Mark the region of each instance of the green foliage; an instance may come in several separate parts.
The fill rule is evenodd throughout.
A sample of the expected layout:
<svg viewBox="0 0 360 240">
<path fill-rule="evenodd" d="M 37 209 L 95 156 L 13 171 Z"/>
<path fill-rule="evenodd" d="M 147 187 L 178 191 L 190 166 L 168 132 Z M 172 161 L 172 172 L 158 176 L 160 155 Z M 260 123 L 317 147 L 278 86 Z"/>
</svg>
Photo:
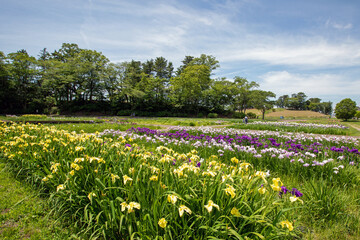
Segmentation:
<svg viewBox="0 0 360 240">
<path fill-rule="evenodd" d="M 130 128 L 136 124 L 126 121 L 123 122 L 105 123 L 90 124 L 88 123 L 83 123 L 63 124 L 59 124 L 55 125 L 55 128 L 60 130 L 66 130 L 70 132 L 74 131 L 78 133 L 84 133 L 82 132 L 88 133 L 92 133 L 104 131 L 104 130 L 109 129 L 117 130 L 121 131 L 125 131 Z M 136 125 L 138 127 L 143 127 L 143 125 Z M 158 127 L 153 127 L 156 128 L 160 128 Z"/>
<path fill-rule="evenodd" d="M 349 98 L 347 98 L 340 101 L 340 102 L 336 104 L 335 113 L 335 114 L 338 119 L 342 119 L 346 121 L 351 118 L 355 116 L 356 112 L 356 102 L 353 101 Z"/>
<path fill-rule="evenodd" d="M 13 240 L 18 239 L 46 239 L 50 240 L 57 239 L 69 239 L 72 233 L 70 231 L 73 229 L 69 226 L 62 225 L 57 221 L 48 215 L 49 207 L 45 200 L 41 196 L 39 192 L 32 189 L 27 185 L 16 180 L 14 176 L 9 173 L 10 169 L 7 168 L 5 164 L 1 161 L 0 166 L 0 207 L 1 211 L 0 220 L 0 238 L 3 239 Z"/>
<path fill-rule="evenodd" d="M 176 106 L 182 108 L 188 107 L 190 110 L 195 111 L 199 108 L 199 104 L 203 99 L 205 90 L 209 89 L 211 81 L 210 76 L 210 71 L 208 67 L 204 65 L 190 65 L 184 69 L 180 76 L 170 79 L 171 88 L 170 89 L 170 97 L 175 105 Z"/>
<path fill-rule="evenodd" d="M 198 113 L 197 117 L 199 118 L 203 118 L 204 117 L 204 113 L 200 112 L 201 113 Z"/>
<path fill-rule="evenodd" d="M 218 114 L 216 113 L 209 113 L 208 116 L 208 118 L 217 118 L 218 116 Z"/>
<path fill-rule="evenodd" d="M 274 105 L 274 101 L 273 101 L 268 98 L 275 98 L 276 96 L 273 92 L 267 91 L 258 90 L 254 90 L 252 93 L 252 98 L 251 103 L 254 107 L 262 112 L 262 117 L 263 121 L 265 117 L 265 112 L 270 109 L 272 109 Z"/>
<path fill-rule="evenodd" d="M 322 113 L 328 115 L 332 114 L 332 102 L 321 102 L 321 98 L 310 98 L 306 101 L 306 94 L 302 92 L 292 94 L 290 98 L 289 95 L 285 95 L 281 96 L 277 99 L 275 103 L 279 108 L 283 108 L 299 110 L 309 110 Z"/>
<path fill-rule="evenodd" d="M 132 111 L 130 110 L 121 110 L 117 112 L 117 116 L 130 116 L 132 113 Z"/>
<path fill-rule="evenodd" d="M 178 152 L 162 146 L 149 150 L 134 143 L 132 139 L 121 137 L 117 139 L 99 138 L 94 135 L 75 134 L 64 131 L 57 131 L 52 128 L 32 125 L 20 125 L 8 126 L 3 125 L 1 130 L 10 133 L 2 136 L 1 147 L 6 152 L 5 157 L 9 165 L 19 177 L 45 189 L 53 208 L 51 212 L 61 219 L 71 219 L 79 232 L 73 235 L 79 238 L 127 239 L 131 238 L 152 239 L 159 237 L 170 239 L 172 235 L 182 239 L 240 239 L 246 237 L 254 239 L 269 239 L 274 238 L 291 239 L 297 236 L 297 230 L 292 228 L 296 216 L 289 211 L 296 203 L 290 203 L 288 199 L 279 197 L 280 179 L 265 181 L 265 172 L 258 172 L 248 163 L 235 158 L 225 163 L 219 158 L 213 155 L 202 160 L 195 149 L 190 152 Z M 19 138 L 28 144 L 9 144 Z M 166 219 L 167 225 L 160 224 L 160 219 Z M 48 152 L 47 147 L 55 150 Z M 196 165 L 201 160 L 201 166 Z"/>
<path fill-rule="evenodd" d="M 256 114 L 252 112 L 249 112 L 245 115 L 249 118 L 252 119 L 256 119 L 257 117 L 257 115 Z"/>
<path fill-rule="evenodd" d="M 335 221 L 343 215 L 345 211 L 345 203 L 348 202 L 341 198 L 341 193 L 338 189 L 327 185 L 329 184 L 322 179 L 316 181 L 312 180 L 307 182 L 306 190 L 305 194 L 307 203 L 305 207 L 312 217 L 309 221 L 315 221 L 315 222 L 320 220 L 326 222 L 331 221 Z"/>
<path fill-rule="evenodd" d="M 83 49 L 74 43 L 63 43 L 60 49 L 50 53 L 44 48 L 36 59 L 23 50 L 6 55 L 0 51 L 0 112 L 7 114 L 40 113 L 53 114 L 61 114 L 84 113 L 114 115 L 123 110 L 130 110 L 144 116 L 183 116 L 187 114 L 193 116 L 200 112 L 206 113 L 213 112 L 224 115 L 234 111 L 245 112 L 252 105 L 259 105 L 252 95 L 259 84 L 242 77 L 236 76 L 232 82 L 224 78 L 212 79 L 213 71 L 221 66 L 214 56 L 202 54 L 198 57 L 186 56 L 175 75 L 173 64 L 163 57 L 157 57 L 143 62 L 132 60 L 128 62 L 112 63 L 100 52 L 88 49 Z M 303 100 L 307 96 L 303 93 L 299 93 L 289 98 L 295 107 L 303 106 Z M 318 99 L 313 97 L 311 109 L 320 109 L 324 112 L 328 111 L 329 105 L 318 105 Z"/>
<path fill-rule="evenodd" d="M 251 101 L 251 96 L 253 89 L 259 87 L 259 84 L 253 81 L 249 82 L 246 78 L 239 77 L 237 75 L 234 79 L 235 86 L 237 90 L 235 94 L 235 103 L 233 109 L 236 110 L 238 109 L 240 112 L 244 112 L 249 108 L 251 104 L 250 99 Z"/>
<path fill-rule="evenodd" d="M 241 124 L 237 124 L 237 123 L 230 126 L 232 128 L 240 129 L 259 130 L 277 131 L 290 132 L 306 133 L 321 134 L 343 135 L 348 135 L 349 133 L 349 129 L 337 128 L 323 128 L 319 127 L 319 128 L 314 127 L 302 126 L 290 126 L 280 125 L 276 124 L 277 122 L 274 122 L 275 124 L 271 124 L 272 122 L 269 122 L 269 124 L 245 124 L 247 125 Z"/>
<path fill-rule="evenodd" d="M 232 116 L 233 118 L 242 119 L 246 116 L 245 113 L 241 112 L 234 112 Z"/>
<path fill-rule="evenodd" d="M 359 119 L 360 119 L 360 111 L 357 111 L 355 115 L 356 118 Z"/>
</svg>

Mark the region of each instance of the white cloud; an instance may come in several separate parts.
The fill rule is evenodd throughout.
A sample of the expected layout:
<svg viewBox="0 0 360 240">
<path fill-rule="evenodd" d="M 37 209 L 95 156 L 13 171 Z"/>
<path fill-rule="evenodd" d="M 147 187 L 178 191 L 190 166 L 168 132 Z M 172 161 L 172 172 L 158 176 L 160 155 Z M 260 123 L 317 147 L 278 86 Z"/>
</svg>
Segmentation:
<svg viewBox="0 0 360 240">
<path fill-rule="evenodd" d="M 60 47 L 62 42 L 77 42 L 80 46 L 101 51 L 113 61 L 134 59 L 143 60 L 163 56 L 177 64 L 187 55 L 197 56 L 202 53 L 214 55 L 222 63 L 234 66 L 233 72 L 237 71 L 236 67 L 245 61 L 274 66 L 306 67 L 307 69 L 332 68 L 359 66 L 360 62 L 360 39 L 339 35 L 336 40 L 309 30 L 307 34 L 288 31 L 280 32 L 264 32 L 255 27 L 256 23 L 249 21 L 240 21 L 237 17 L 253 7 L 262 5 L 262 1 L 245 0 L 227 1 L 204 0 L 203 4 L 210 4 L 205 7 L 197 7 L 191 1 L 165 0 L 144 1 L 146 0 L 128 1 L 109 0 L 97 1 L 88 0 L 86 4 L 79 4 L 74 7 L 81 9 L 78 15 L 71 15 L 71 25 L 61 23 L 65 16 L 58 19 L 55 25 L 45 28 L 43 20 L 36 24 L 32 23 L 28 31 L 32 38 L 34 32 L 42 33 L 39 38 L 38 43 L 45 47 L 51 42 L 53 46 Z M 351 23 L 340 24 L 329 19 L 325 26 L 341 29 L 349 29 L 353 27 Z M 27 36 L 23 36 L 27 31 L 23 30 L 13 33 L 13 41 L 24 43 Z M 65 14 L 67 12 L 59 9 L 57 13 Z M 320 25 L 324 26 L 323 21 Z"/>
<path fill-rule="evenodd" d="M 355 95 L 359 93 L 360 79 L 355 80 L 353 79 L 350 80 L 343 76 L 335 74 L 307 74 L 291 73 L 287 71 L 276 71 L 272 72 L 269 72 L 259 77 L 264 80 L 261 84 L 261 88 L 275 92 L 278 96 L 286 94 L 288 95 L 294 93 L 303 92 L 308 95 L 314 96 L 335 95 Z"/>
<path fill-rule="evenodd" d="M 331 27 L 339 30 L 343 30 L 352 29 L 353 27 L 354 26 L 350 23 L 342 24 L 337 22 L 331 21 L 329 18 L 326 22 L 326 27 Z"/>
<path fill-rule="evenodd" d="M 333 67 L 356 66 L 360 64 L 360 41 L 350 40 L 344 41 L 340 43 L 330 42 L 320 37 L 304 37 L 284 35 L 273 36 L 256 35 L 249 36 L 240 43 L 233 43 L 225 48 L 220 50 L 218 54 L 222 60 L 227 62 L 236 61 L 258 61 L 272 65 L 304 66 L 312 68 Z"/>
<path fill-rule="evenodd" d="M 180 64 L 180 61 L 187 55 L 191 55 L 196 56 L 205 53 L 209 54 L 209 49 L 218 44 L 221 39 L 216 32 L 223 31 L 229 25 L 228 18 L 220 12 L 208 10 L 190 8 L 178 2 L 171 2 L 173 1 L 153 3 L 149 8 L 149 3 L 145 2 L 141 4 L 137 2 L 130 2 L 108 1 L 107 5 L 93 3 L 89 8 L 80 30 L 81 36 L 84 41 L 88 40 L 89 48 L 94 48 L 104 52 L 112 61 L 136 59 L 143 60 L 161 56 L 167 57 L 176 64 Z M 103 14 L 104 18 L 95 17 Z M 214 34 L 218 36 L 213 38 Z"/>
</svg>

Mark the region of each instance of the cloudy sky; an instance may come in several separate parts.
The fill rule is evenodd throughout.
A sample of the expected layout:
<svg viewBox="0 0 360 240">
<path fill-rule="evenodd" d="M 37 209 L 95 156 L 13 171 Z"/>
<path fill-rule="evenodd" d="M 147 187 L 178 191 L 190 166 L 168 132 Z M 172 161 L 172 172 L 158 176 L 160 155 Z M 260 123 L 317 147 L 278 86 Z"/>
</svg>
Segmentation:
<svg viewBox="0 0 360 240">
<path fill-rule="evenodd" d="M 344 98 L 350 97 L 360 106 L 360 0 L 197 0 L 0 0 L 0 50 L 7 54 L 25 48 L 32 56 L 37 56 L 42 48 L 47 48 L 50 52 L 60 48 L 62 43 L 77 43 L 79 47 L 100 51 L 113 62 L 129 61 L 133 59 L 143 61 L 161 56 L 173 62 L 177 68 L 186 55 L 198 56 L 202 53 L 215 56 L 222 66 L 216 70 L 214 77 L 225 77 L 229 79 L 240 76 L 259 83 L 262 90 L 274 91 L 278 97 L 282 95 L 303 92 L 309 97 L 318 97 L 325 101 L 331 101 L 335 104 Z"/>
</svg>

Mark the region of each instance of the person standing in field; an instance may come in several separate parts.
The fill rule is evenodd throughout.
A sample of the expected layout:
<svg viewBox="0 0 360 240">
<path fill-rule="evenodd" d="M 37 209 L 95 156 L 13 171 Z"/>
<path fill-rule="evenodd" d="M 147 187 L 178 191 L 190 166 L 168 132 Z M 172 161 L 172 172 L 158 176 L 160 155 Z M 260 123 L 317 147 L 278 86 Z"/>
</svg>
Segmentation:
<svg viewBox="0 0 360 240">
<path fill-rule="evenodd" d="M 244 121 L 245 119 L 245 124 L 249 123 L 248 122 L 248 117 L 246 115 L 245 117 Z"/>
</svg>

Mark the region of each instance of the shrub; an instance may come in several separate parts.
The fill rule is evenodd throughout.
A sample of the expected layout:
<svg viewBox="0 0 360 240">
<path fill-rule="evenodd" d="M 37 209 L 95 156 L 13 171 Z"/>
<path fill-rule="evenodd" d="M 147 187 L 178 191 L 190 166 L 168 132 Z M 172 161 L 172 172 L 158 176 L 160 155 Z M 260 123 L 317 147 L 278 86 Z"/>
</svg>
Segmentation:
<svg viewBox="0 0 360 240">
<path fill-rule="evenodd" d="M 218 114 L 216 113 L 209 113 L 208 116 L 208 118 L 217 118 L 218 116 Z"/>
<path fill-rule="evenodd" d="M 201 112 L 199 113 L 198 113 L 197 117 L 199 118 L 203 118 L 204 116 L 205 115 Z"/>
<path fill-rule="evenodd" d="M 58 115 L 60 112 L 59 108 L 57 107 L 51 107 L 50 112 L 49 110 L 49 114 L 54 115 Z"/>
<path fill-rule="evenodd" d="M 155 115 L 158 117 L 170 117 L 174 115 L 170 112 L 166 111 L 159 111 L 161 112 L 157 112 Z"/>
<path fill-rule="evenodd" d="M 243 119 L 245 117 L 245 113 L 241 112 L 234 112 L 232 116 L 234 117 L 232 118 Z"/>
<path fill-rule="evenodd" d="M 190 121 L 189 126 L 196 126 L 196 123 L 192 122 L 191 123 Z"/>
<path fill-rule="evenodd" d="M 120 116 L 130 116 L 132 112 L 131 110 L 121 110 L 119 111 L 118 111 L 117 115 Z"/>
<path fill-rule="evenodd" d="M 248 112 L 246 115 L 249 117 L 247 118 L 253 119 L 257 118 L 257 115 L 256 114 L 252 112 Z"/>
</svg>

